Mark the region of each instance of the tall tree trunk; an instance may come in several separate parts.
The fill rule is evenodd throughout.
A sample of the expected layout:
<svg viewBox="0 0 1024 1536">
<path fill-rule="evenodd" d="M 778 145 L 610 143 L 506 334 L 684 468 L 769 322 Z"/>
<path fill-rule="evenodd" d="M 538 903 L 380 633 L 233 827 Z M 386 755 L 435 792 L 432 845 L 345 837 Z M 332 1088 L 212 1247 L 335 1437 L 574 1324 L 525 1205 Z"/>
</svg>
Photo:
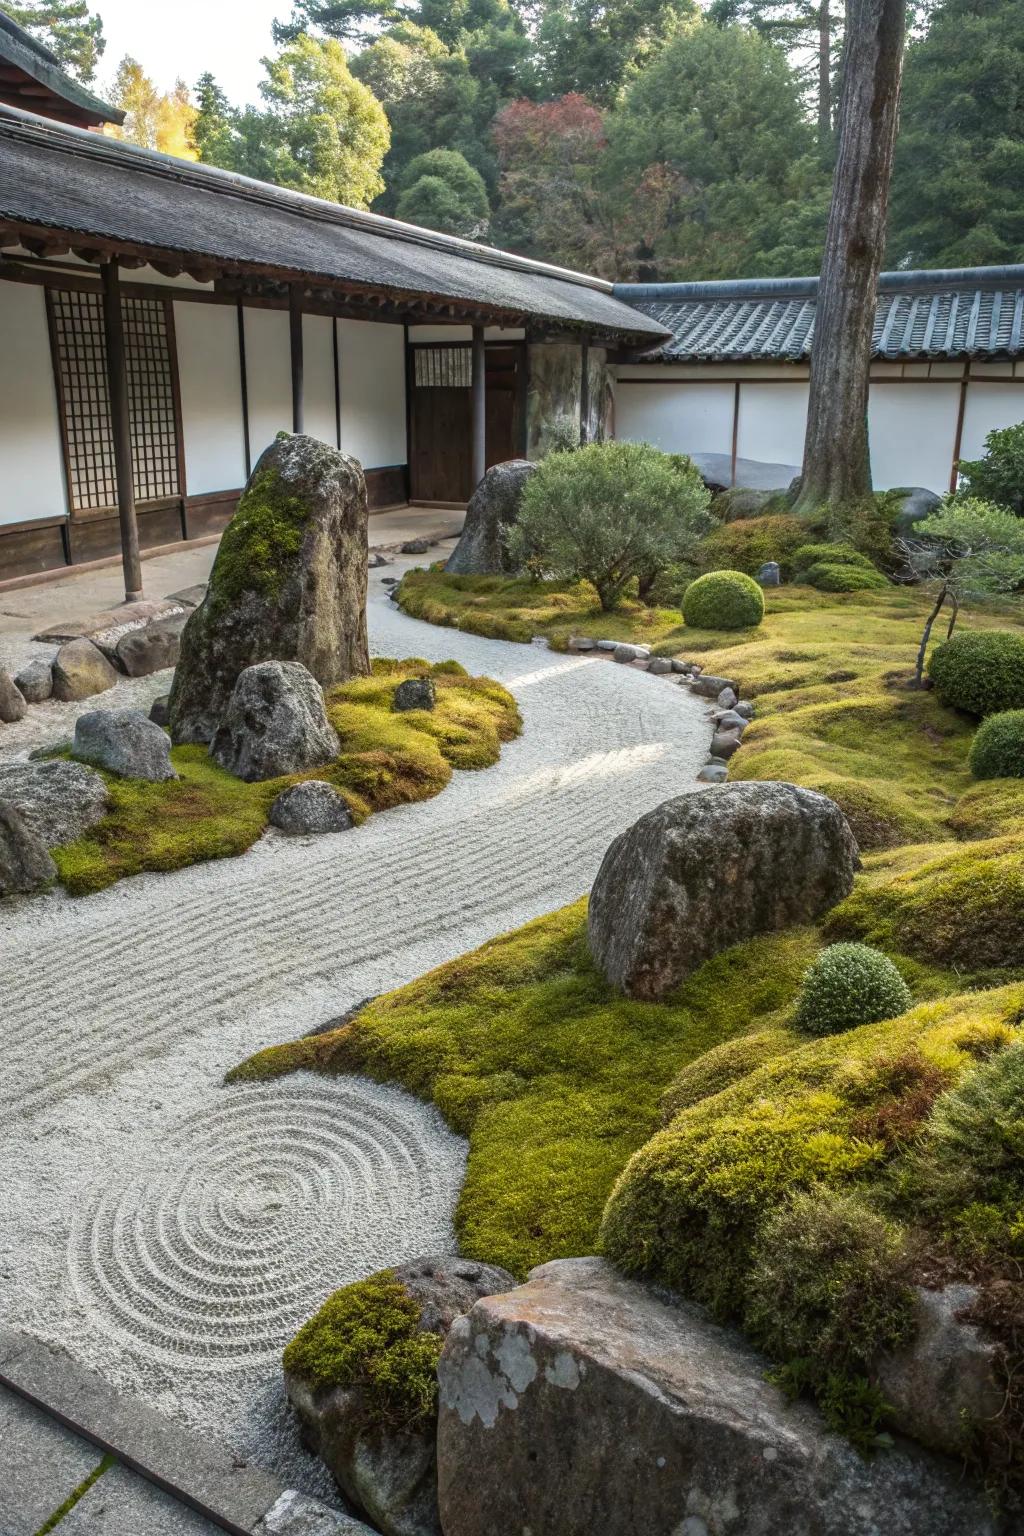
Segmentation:
<svg viewBox="0 0 1024 1536">
<path fill-rule="evenodd" d="M 824 154 L 828 150 L 832 127 L 831 114 L 831 0 L 821 0 L 819 9 L 818 108 L 818 128 L 819 148 Z"/>
<path fill-rule="evenodd" d="M 905 23 L 905 0 L 847 0 L 835 177 L 817 302 L 810 375 L 810 390 L 801 487 L 794 510 L 809 514 L 827 503 L 836 510 L 858 504 L 872 493 L 867 423 L 868 380 L 878 278 L 883 257 L 889 189 L 897 124 Z"/>
</svg>

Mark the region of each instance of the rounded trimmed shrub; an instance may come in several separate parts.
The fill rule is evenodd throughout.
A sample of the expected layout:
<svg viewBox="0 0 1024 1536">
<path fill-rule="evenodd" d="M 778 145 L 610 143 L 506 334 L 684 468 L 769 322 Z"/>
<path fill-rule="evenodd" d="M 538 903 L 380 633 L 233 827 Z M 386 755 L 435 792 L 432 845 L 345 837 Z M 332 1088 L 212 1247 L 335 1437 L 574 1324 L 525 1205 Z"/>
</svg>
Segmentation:
<svg viewBox="0 0 1024 1536">
<path fill-rule="evenodd" d="M 714 571 L 700 577 L 688 587 L 683 599 L 682 609 L 685 622 L 692 627 L 714 630 L 736 630 L 758 626 L 764 618 L 764 593 L 750 576 L 738 571 Z"/>
<path fill-rule="evenodd" d="M 874 570 L 871 560 L 850 545 L 838 543 L 805 543 L 796 550 L 793 556 L 794 571 L 803 572 L 818 564 L 839 565 L 866 570 Z"/>
<path fill-rule="evenodd" d="M 791 575 L 793 551 L 806 539 L 806 526 L 802 520 L 786 515 L 767 515 L 723 524 L 702 540 L 695 554 L 696 561 L 704 571 L 728 570 L 739 571 L 755 576 L 764 562 L 775 561 L 779 563 L 783 578 Z"/>
<path fill-rule="evenodd" d="M 1010 631 L 964 631 L 937 647 L 929 657 L 928 672 L 941 702 L 978 717 L 1009 711 L 1024 709 L 1024 635 Z"/>
<path fill-rule="evenodd" d="M 969 766 L 974 777 L 980 779 L 1024 778 L 1024 708 L 996 713 L 983 720 L 974 737 L 969 754 Z"/>
<path fill-rule="evenodd" d="M 815 564 L 800 575 L 799 580 L 821 591 L 833 593 L 845 593 L 868 590 L 879 590 L 887 587 L 888 583 L 882 574 L 870 566 L 866 569 L 845 563 L 837 564 L 823 561 Z"/>
<path fill-rule="evenodd" d="M 795 1023 L 805 1032 L 819 1036 L 838 1033 L 867 1024 L 900 1016 L 912 1006 L 913 999 L 898 970 L 883 953 L 866 945 L 855 943 L 840 943 L 828 947 L 819 954 L 805 973 L 796 1008 Z"/>
</svg>

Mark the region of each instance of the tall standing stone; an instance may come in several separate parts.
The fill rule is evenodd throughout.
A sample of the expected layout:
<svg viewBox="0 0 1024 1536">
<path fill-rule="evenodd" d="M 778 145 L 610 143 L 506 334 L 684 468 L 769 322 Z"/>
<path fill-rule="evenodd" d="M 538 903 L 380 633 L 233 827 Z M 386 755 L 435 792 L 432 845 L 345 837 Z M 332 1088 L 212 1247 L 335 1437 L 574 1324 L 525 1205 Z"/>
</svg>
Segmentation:
<svg viewBox="0 0 1024 1536">
<path fill-rule="evenodd" d="M 516 521 L 524 485 L 537 466 L 527 460 L 515 459 L 492 466 L 479 483 L 468 504 L 463 532 L 445 567 L 448 572 L 465 575 L 514 574 L 514 566 L 505 547 L 504 534 Z"/>
<path fill-rule="evenodd" d="M 170 728 L 174 742 L 211 742 L 239 674 L 247 667 L 267 660 L 298 661 L 325 687 L 370 672 L 366 623 L 367 561 L 367 503 L 364 476 L 358 461 L 309 436 L 281 436 L 261 455 L 221 543 L 204 600 L 187 621 L 169 703 Z"/>
</svg>

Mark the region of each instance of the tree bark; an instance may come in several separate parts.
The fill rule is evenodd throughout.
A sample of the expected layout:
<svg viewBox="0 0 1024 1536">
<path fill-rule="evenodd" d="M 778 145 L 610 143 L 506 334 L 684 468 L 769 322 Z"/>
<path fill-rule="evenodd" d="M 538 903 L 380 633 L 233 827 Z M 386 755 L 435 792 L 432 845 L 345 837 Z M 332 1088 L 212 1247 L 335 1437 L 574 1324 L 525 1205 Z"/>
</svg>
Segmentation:
<svg viewBox="0 0 1024 1536">
<path fill-rule="evenodd" d="M 819 147 L 823 153 L 828 149 L 832 129 L 831 112 L 831 0 L 821 0 L 819 11 L 818 105 L 818 125 Z"/>
<path fill-rule="evenodd" d="M 837 159 L 825 249 L 818 290 L 810 375 L 810 390 L 801 487 L 794 510 L 809 514 L 827 504 L 836 511 L 863 502 L 872 490 L 867 425 L 868 381 L 878 278 L 883 257 L 888 199 L 897 124 L 905 23 L 905 0 L 848 0 L 837 136 Z"/>
</svg>

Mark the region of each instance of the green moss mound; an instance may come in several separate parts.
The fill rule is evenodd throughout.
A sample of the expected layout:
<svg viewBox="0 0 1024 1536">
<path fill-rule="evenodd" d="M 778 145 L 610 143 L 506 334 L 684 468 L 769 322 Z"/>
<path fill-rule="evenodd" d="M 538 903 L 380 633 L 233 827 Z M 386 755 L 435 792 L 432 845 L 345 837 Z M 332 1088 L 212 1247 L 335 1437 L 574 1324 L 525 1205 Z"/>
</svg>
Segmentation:
<svg viewBox="0 0 1024 1536">
<path fill-rule="evenodd" d="M 910 852 L 901 866 L 874 865 L 849 897 L 825 918 L 824 931 L 833 938 L 854 938 L 890 950 L 900 950 L 938 964 L 979 971 L 985 968 L 1019 970 L 1024 960 L 1024 837 L 983 839 L 969 844 L 926 845 Z"/>
<path fill-rule="evenodd" d="M 739 571 L 715 571 L 700 577 L 687 588 L 683 601 L 683 616 L 688 626 L 712 630 L 732 630 L 756 627 L 763 620 L 765 607 L 763 591 L 751 577 Z"/>
<path fill-rule="evenodd" d="M 862 569 L 851 565 L 826 562 L 819 562 L 807 569 L 800 579 L 819 590 L 827 592 L 844 593 L 882 589 L 888 584 L 880 572 L 873 569 Z"/>
<path fill-rule="evenodd" d="M 819 564 L 840 566 L 872 572 L 875 568 L 869 558 L 849 544 L 826 543 L 804 543 L 796 550 L 793 557 L 794 572 L 799 575 Z"/>
<path fill-rule="evenodd" d="M 210 859 L 236 856 L 248 850 L 267 828 L 270 805 L 283 788 L 304 778 L 326 779 L 343 795 L 357 825 L 373 812 L 434 796 L 449 783 L 453 769 L 480 769 L 497 762 L 502 745 L 521 732 L 521 719 L 513 696 L 492 679 L 470 677 L 455 663 L 430 664 L 416 658 L 408 661 L 374 661 L 372 677 L 353 680 L 327 692 L 327 711 L 343 748 L 337 761 L 307 773 L 256 783 L 243 783 L 216 765 L 201 745 L 172 748 L 171 759 L 179 778 L 159 784 L 104 775 L 111 795 L 108 814 L 77 841 L 52 852 L 61 880 L 72 895 L 89 894 L 142 871 L 166 872 Z M 437 692 L 434 711 L 392 712 L 395 687 L 407 677 L 431 675 Z"/>
<path fill-rule="evenodd" d="M 358 1390 L 360 1397 L 359 1411 L 365 1428 L 411 1429 L 434 1413 L 437 1391 L 436 1369 L 443 1343 L 441 1335 L 419 1329 L 419 1309 L 393 1272 L 386 1270 L 335 1292 L 287 1345 L 282 1359 L 285 1370 L 300 1378 L 316 1393 L 338 1388 Z"/>
<path fill-rule="evenodd" d="M 913 999 L 900 973 L 886 955 L 864 944 L 840 943 L 828 947 L 815 958 L 803 979 L 795 1013 L 795 1026 L 806 1033 L 816 1035 L 834 1034 L 866 1024 L 896 1017 L 911 1007 Z"/>
<path fill-rule="evenodd" d="M 661 1119 L 666 1125 L 682 1110 L 722 1091 L 757 1067 L 783 1053 L 798 1042 L 797 1037 L 787 1031 L 779 1029 L 739 1036 L 710 1049 L 680 1071 L 661 1098 Z"/>
<path fill-rule="evenodd" d="M 302 498 L 287 494 L 278 469 L 270 467 L 257 474 L 242 495 L 236 512 L 223 532 L 210 582 L 211 601 L 219 608 L 234 607 L 246 593 L 254 592 L 271 601 L 279 594 L 284 570 L 301 548 L 309 515 L 308 507 Z"/>
<path fill-rule="evenodd" d="M 999 712 L 1024 709 L 1024 634 L 1007 630 L 972 630 L 956 634 L 950 641 L 936 647 L 929 658 L 928 673 L 941 700 L 948 705 L 980 718 Z"/>
<path fill-rule="evenodd" d="M 949 824 L 957 836 L 964 839 L 984 839 L 1012 833 L 1024 826 L 1024 782 L 1012 780 L 993 780 L 979 783 L 966 791 L 957 802 L 949 819 Z"/>
<path fill-rule="evenodd" d="M 969 767 L 977 779 L 1024 779 L 1024 709 L 996 713 L 983 720 L 976 734 L 970 750 Z"/>
<path fill-rule="evenodd" d="M 704 571 L 733 570 L 755 576 L 765 562 L 776 561 L 784 577 L 791 575 L 794 552 L 806 538 L 808 528 L 802 520 L 786 515 L 767 515 L 726 524 L 715 530 L 700 543 L 696 557 Z"/>
</svg>

